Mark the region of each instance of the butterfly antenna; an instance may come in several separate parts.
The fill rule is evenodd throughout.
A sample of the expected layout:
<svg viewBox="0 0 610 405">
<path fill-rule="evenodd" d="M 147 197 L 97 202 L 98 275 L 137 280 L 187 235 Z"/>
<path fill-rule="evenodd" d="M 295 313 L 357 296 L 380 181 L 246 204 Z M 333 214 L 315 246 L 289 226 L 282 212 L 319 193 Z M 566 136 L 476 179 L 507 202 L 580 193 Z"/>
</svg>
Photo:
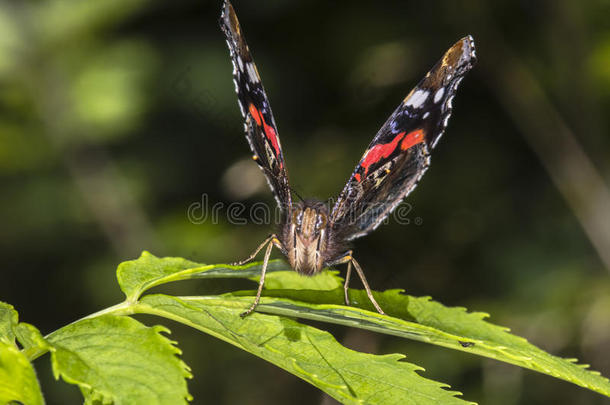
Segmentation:
<svg viewBox="0 0 610 405">
<path fill-rule="evenodd" d="M 273 177 L 274 175 L 272 171 L 268 168 L 264 166 L 261 166 L 259 165 L 263 172 L 269 176 Z M 288 185 L 288 187 L 291 191 L 293 193 L 297 196 L 300 201 L 304 201 L 304 199 L 295 189 Z"/>
</svg>

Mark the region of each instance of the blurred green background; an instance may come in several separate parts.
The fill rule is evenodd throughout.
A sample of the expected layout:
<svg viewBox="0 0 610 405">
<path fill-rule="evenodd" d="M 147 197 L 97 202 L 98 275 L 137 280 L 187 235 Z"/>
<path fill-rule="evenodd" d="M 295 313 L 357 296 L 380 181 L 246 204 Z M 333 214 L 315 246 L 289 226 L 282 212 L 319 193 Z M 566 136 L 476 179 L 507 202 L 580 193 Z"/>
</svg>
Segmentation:
<svg viewBox="0 0 610 405">
<path fill-rule="evenodd" d="M 274 109 L 293 187 L 303 196 L 336 197 L 371 138 L 396 106 L 450 45 L 468 33 L 475 37 L 479 62 L 460 87 L 447 133 L 434 151 L 432 167 L 408 201 L 408 226 L 391 221 L 354 245 L 373 289 L 403 288 L 412 295 L 430 295 L 443 303 L 491 313 L 491 321 L 505 326 L 554 354 L 577 359 L 610 376 L 610 136 L 610 21 L 609 1 L 465 1 L 443 2 L 399 1 L 243 1 L 234 3 Z M 122 300 L 114 276 L 117 263 L 137 257 L 142 250 L 209 263 L 234 261 L 249 254 L 271 230 L 271 226 L 230 224 L 226 216 L 230 202 L 273 204 L 272 196 L 250 157 L 233 88 L 230 59 L 218 23 L 221 1 L 31 1 L 1 0 L 0 5 L 0 300 L 14 304 L 23 319 L 47 333 L 76 319 Z M 400 352 L 426 369 L 426 377 L 449 383 L 468 399 L 487 404 L 608 403 L 599 395 L 543 375 L 451 350 L 324 324 L 348 347 L 376 353 Z M 333 403 L 316 389 L 277 368 L 217 340 L 176 324 L 168 324 L 195 376 L 189 385 L 197 403 L 242 404 Z M 53 382 L 46 357 L 35 363 L 49 404 L 80 403 L 76 387 Z M 163 287 L 163 291 L 185 295 L 215 293 L 254 286 L 244 281 L 196 281 Z M 189 221 L 187 210 L 205 196 L 209 204 L 223 203 L 218 223 Z"/>
</svg>

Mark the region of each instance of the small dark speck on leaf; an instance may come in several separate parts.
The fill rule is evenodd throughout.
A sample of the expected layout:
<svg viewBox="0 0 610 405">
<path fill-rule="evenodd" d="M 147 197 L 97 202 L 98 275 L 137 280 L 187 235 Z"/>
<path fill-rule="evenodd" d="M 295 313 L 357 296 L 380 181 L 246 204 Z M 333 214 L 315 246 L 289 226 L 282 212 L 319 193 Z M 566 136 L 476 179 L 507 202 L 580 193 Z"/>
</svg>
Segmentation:
<svg viewBox="0 0 610 405">
<path fill-rule="evenodd" d="M 294 342 L 299 341 L 301 337 L 301 332 L 302 326 L 291 320 L 282 320 L 283 327 L 283 333 L 288 340 Z"/>
<path fill-rule="evenodd" d="M 460 341 L 458 342 L 462 345 L 461 346 L 466 348 L 467 347 L 471 347 L 475 345 L 476 344 L 472 342 L 468 342 Z"/>
</svg>

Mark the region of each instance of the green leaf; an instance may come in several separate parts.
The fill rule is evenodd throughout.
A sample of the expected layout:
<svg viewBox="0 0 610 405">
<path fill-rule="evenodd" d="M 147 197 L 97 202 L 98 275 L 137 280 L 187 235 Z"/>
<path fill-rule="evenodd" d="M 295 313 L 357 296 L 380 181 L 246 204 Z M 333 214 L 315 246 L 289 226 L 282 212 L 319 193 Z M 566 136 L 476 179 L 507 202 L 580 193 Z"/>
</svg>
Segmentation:
<svg viewBox="0 0 610 405">
<path fill-rule="evenodd" d="M 0 341 L 0 404 L 5 404 L 16 401 L 29 405 L 35 405 L 44 404 L 44 400 L 33 367 L 24 354 L 13 344 L 4 341 Z"/>
<path fill-rule="evenodd" d="M 304 276 L 299 274 L 293 270 L 287 271 L 280 271 L 267 274 L 265 284 L 265 289 L 284 289 L 307 290 L 332 290 L 343 287 L 343 279 L 338 276 L 338 271 L 327 270 L 319 273 L 313 276 Z M 250 279 L 258 281 L 260 277 L 260 274 Z"/>
<path fill-rule="evenodd" d="M 34 370 L 26 355 L 20 351 L 15 342 L 15 337 L 20 335 L 21 328 L 31 328 L 32 332 L 36 329 L 33 326 L 25 324 L 18 324 L 18 312 L 10 305 L 0 301 L 0 404 L 4 404 L 13 401 L 18 401 L 25 404 L 45 404 L 36 375 Z M 23 346 L 23 341 L 20 340 Z"/>
<path fill-rule="evenodd" d="M 270 262 L 271 267 L 262 302 L 257 310 L 281 315 L 311 319 L 356 327 L 430 343 L 495 359 L 544 373 L 573 383 L 610 397 L 610 382 L 596 372 L 587 370 L 587 365 L 577 365 L 573 359 L 563 359 L 545 352 L 520 337 L 510 334 L 507 328 L 494 325 L 484 320 L 489 315 L 482 313 L 469 313 L 463 308 L 449 308 L 426 297 L 415 297 L 404 295 L 397 290 L 374 294 L 377 300 L 389 316 L 382 316 L 373 311 L 371 303 L 363 291 L 350 290 L 351 307 L 343 305 L 343 293 L 339 276 L 332 273 L 320 282 L 314 278 L 302 277 L 292 271 L 286 272 L 286 265 L 278 261 Z M 174 258 L 157 258 L 145 252 L 140 258 L 119 269 L 119 280 L 128 297 L 137 297 L 150 286 L 176 280 L 207 277 L 258 278 L 261 262 L 244 266 L 216 265 L 202 265 Z M 252 292 L 233 293 L 233 298 L 242 302 L 242 311 L 252 302 Z M 143 272 L 146 276 L 139 278 L 131 273 Z M 334 285 L 338 288 L 328 291 Z"/>
<path fill-rule="evenodd" d="M 245 309 L 244 301 L 233 297 L 195 297 L 179 298 L 163 295 L 149 295 L 142 298 L 134 307 L 134 312 L 158 315 L 172 319 L 210 334 L 264 359 L 294 374 L 324 391 L 345 404 L 466 404 L 467 402 L 455 397 L 459 393 L 445 390 L 446 385 L 424 378 L 417 373 L 422 367 L 400 361 L 405 356 L 394 354 L 381 356 L 356 352 L 342 346 L 329 333 L 310 326 L 301 324 L 287 318 L 254 313 L 243 320 L 239 315 Z"/>
<path fill-rule="evenodd" d="M 23 352 L 30 360 L 52 349 L 51 345 L 46 341 L 37 328 L 29 324 L 20 322 L 15 329 L 15 333 L 19 342 L 23 348 Z"/>
<path fill-rule="evenodd" d="M 343 299 L 343 290 L 329 291 L 270 290 L 265 292 L 257 311 L 293 317 L 322 321 L 360 328 L 434 344 L 495 359 L 533 370 L 565 380 L 610 397 L 610 381 L 595 371 L 586 370 L 587 365 L 575 364 L 575 359 L 565 359 L 554 356 L 529 343 L 526 339 L 508 333 L 508 329 L 484 321 L 488 314 L 478 312 L 468 313 L 464 307 L 447 307 L 426 297 L 415 297 L 402 294 L 400 290 L 392 290 L 381 293 L 374 293 L 376 299 L 388 315 L 384 316 L 370 310 L 340 305 Z M 364 291 L 350 290 L 350 297 L 354 303 L 362 303 L 366 308 L 373 309 Z M 237 298 L 245 308 L 252 299 L 251 292 L 243 292 L 235 295 L 248 294 L 247 298 Z"/>
<path fill-rule="evenodd" d="M 31 360 L 49 350 L 49 346 L 40 333 L 37 328 L 29 324 L 18 322 L 18 312 L 10 305 L 0 301 L 0 341 L 15 344 L 15 338 L 17 338 L 23 349 L 23 351 L 27 358 Z"/>
<path fill-rule="evenodd" d="M 127 404 L 173 405 L 183 403 L 192 398 L 188 393 L 185 378 L 191 377 L 188 367 L 176 356 L 180 351 L 165 337 L 159 333 L 169 331 L 161 326 L 148 327 L 131 318 L 111 315 L 106 315 L 95 318 L 82 320 L 62 328 L 47 338 L 53 346 L 52 355 L 52 364 L 55 377 L 61 376 L 66 382 L 78 385 L 89 403 L 95 400 L 107 403 L 112 402 L 116 405 Z"/>
<path fill-rule="evenodd" d="M 166 258 L 160 259 L 156 257 L 148 252 L 144 251 L 138 259 L 130 261 L 123 262 L 118 266 L 117 273 L 117 278 L 121 289 L 125 294 L 128 301 L 132 301 L 137 300 L 141 293 L 154 286 L 167 282 L 182 279 L 178 277 L 184 270 L 205 268 L 205 265 L 189 261 L 182 258 Z"/>
<path fill-rule="evenodd" d="M 13 343 L 15 338 L 14 328 L 18 323 L 18 314 L 14 307 L 6 303 L 0 301 L 0 341 L 3 341 L 7 343 Z"/>
<path fill-rule="evenodd" d="M 253 263 L 243 266 L 234 266 L 225 264 L 207 265 L 197 263 L 180 258 L 169 257 L 165 258 L 158 258 L 145 250 L 138 259 L 121 263 L 117 270 L 117 278 L 121 289 L 125 294 L 129 302 L 134 302 L 145 291 L 155 286 L 174 281 L 201 278 L 248 278 L 260 275 L 261 263 Z M 268 272 L 287 270 L 287 265 L 279 261 L 270 261 Z"/>
</svg>

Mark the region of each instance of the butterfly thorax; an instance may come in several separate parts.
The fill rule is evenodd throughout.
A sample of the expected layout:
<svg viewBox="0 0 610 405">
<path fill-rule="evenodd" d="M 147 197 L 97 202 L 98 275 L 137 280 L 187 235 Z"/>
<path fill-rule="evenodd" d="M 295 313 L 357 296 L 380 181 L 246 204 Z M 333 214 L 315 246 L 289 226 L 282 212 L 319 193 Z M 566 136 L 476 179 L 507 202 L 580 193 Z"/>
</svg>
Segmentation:
<svg viewBox="0 0 610 405">
<path fill-rule="evenodd" d="M 283 226 L 280 233 L 285 253 L 292 268 L 301 274 L 312 275 L 322 270 L 329 253 L 329 244 L 328 209 L 327 205 L 317 200 L 306 200 L 293 206 L 289 217 Z"/>
</svg>

